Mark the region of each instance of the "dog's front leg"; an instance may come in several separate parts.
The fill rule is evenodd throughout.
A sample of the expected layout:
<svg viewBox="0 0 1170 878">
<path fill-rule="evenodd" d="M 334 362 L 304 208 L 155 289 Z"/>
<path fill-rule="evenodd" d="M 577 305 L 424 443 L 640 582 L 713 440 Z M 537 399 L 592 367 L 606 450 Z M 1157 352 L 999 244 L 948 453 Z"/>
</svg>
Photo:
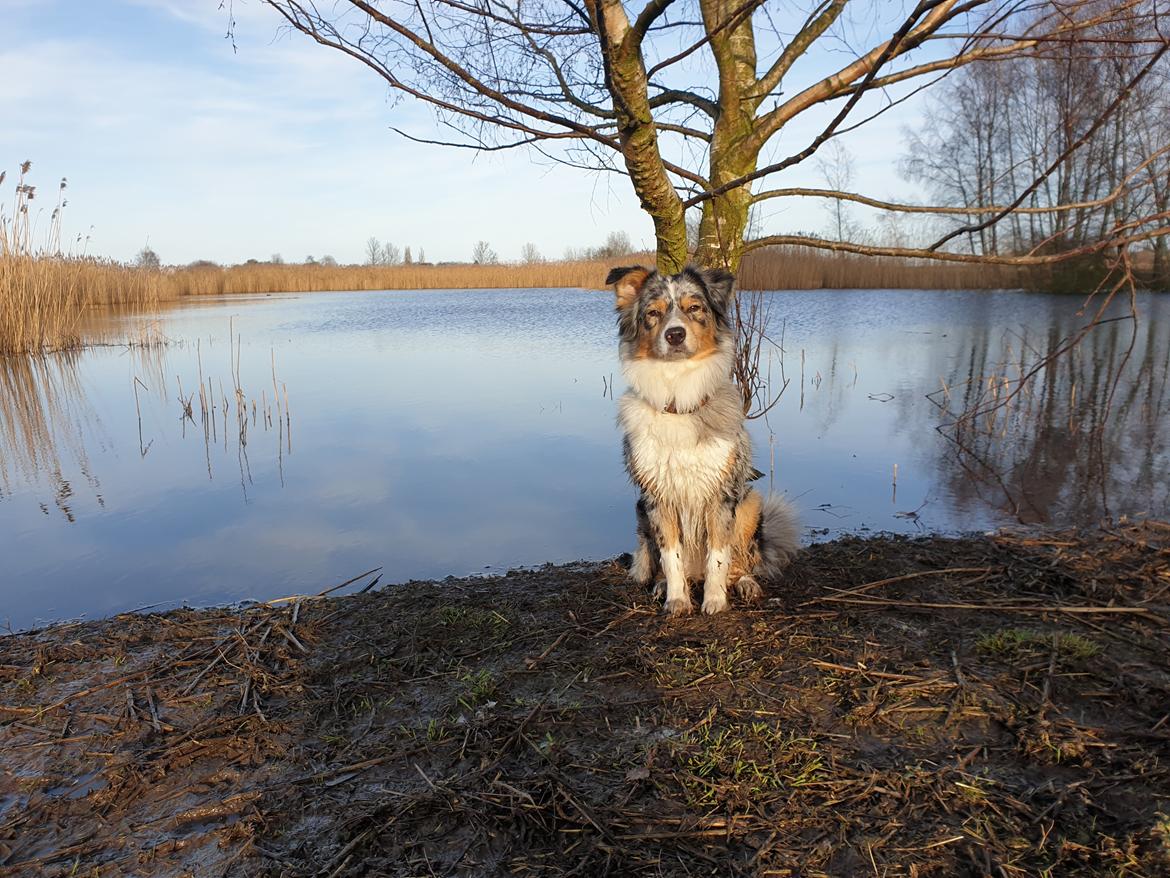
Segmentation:
<svg viewBox="0 0 1170 878">
<path fill-rule="evenodd" d="M 653 530 L 666 583 L 666 598 L 664 608 L 667 615 L 676 616 L 690 614 L 693 609 L 689 593 L 681 542 L 682 531 L 678 512 L 649 501 L 646 505 L 647 516 Z"/>
<path fill-rule="evenodd" d="M 707 558 L 704 585 L 704 594 L 702 608 L 704 614 L 715 614 L 728 609 L 727 588 L 732 556 L 731 545 L 731 534 L 734 515 L 732 506 L 722 503 L 709 511 L 706 517 L 707 535 Z"/>
</svg>

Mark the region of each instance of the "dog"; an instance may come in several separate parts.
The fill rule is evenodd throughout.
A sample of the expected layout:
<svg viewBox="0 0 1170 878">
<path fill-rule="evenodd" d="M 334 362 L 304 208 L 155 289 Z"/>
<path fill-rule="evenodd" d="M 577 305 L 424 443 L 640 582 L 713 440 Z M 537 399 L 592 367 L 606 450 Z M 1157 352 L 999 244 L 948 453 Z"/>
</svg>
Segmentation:
<svg viewBox="0 0 1170 878">
<path fill-rule="evenodd" d="M 728 585 L 746 602 L 762 597 L 761 581 L 777 576 L 799 548 L 798 520 L 789 504 L 777 498 L 764 499 L 748 483 L 761 475 L 754 467 L 741 394 L 731 379 L 736 337 L 729 316 L 734 294 L 734 277 L 724 270 L 688 267 L 674 276 L 638 266 L 611 269 L 605 282 L 615 288 L 620 360 L 629 388 L 620 400 L 618 422 L 623 434 L 623 452 L 628 475 L 641 492 L 636 505 L 638 546 L 629 571 L 633 581 L 665 590 L 664 612 L 673 617 L 693 612 L 689 583 L 704 580 L 702 611 L 711 615 L 728 609 Z"/>
</svg>

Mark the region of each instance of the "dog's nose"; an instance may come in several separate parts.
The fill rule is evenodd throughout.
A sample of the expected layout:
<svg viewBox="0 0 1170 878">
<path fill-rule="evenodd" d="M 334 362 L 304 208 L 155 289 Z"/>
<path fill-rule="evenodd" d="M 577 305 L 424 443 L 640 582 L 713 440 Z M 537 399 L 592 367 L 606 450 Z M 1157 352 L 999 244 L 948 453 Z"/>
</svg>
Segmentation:
<svg viewBox="0 0 1170 878">
<path fill-rule="evenodd" d="M 667 342 L 673 346 L 678 346 L 684 341 L 686 334 L 685 328 L 679 327 L 672 327 L 666 330 L 664 334 Z"/>
</svg>

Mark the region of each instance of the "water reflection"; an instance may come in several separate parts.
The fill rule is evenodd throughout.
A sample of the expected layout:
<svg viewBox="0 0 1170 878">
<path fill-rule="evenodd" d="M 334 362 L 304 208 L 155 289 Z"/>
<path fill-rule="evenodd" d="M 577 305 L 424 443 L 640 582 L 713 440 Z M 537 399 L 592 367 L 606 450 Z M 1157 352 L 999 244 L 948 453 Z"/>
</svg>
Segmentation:
<svg viewBox="0 0 1170 878">
<path fill-rule="evenodd" d="M 1170 326 L 1148 314 L 1146 319 L 1114 321 L 1095 326 L 1078 346 L 1064 354 L 1067 337 L 1060 326 L 999 333 L 999 344 L 993 344 L 991 328 L 973 334 L 963 372 L 930 396 L 952 420 L 943 433 L 953 441 L 952 453 L 939 456 L 938 471 L 958 499 L 992 503 L 1026 523 L 1060 521 L 1088 523 L 1120 512 L 1162 514 L 1170 507 L 1170 480 L 1166 479 L 1168 410 L 1166 385 L 1170 379 Z M 1033 379 L 1021 386 L 1018 378 L 1038 369 Z"/>
<path fill-rule="evenodd" d="M 609 557 L 630 547 L 633 495 L 622 468 L 612 398 L 622 390 L 609 297 L 600 292 L 522 291 L 330 294 L 204 300 L 148 318 L 152 342 L 0 363 L 0 621 L 22 628 L 42 620 L 182 601 L 209 603 L 310 591 L 380 565 L 388 582 L 501 569 L 511 565 Z M 1018 521 L 1084 525 L 1110 514 L 1167 514 L 1169 310 L 1163 299 L 1145 297 L 1136 339 L 1128 322 L 1105 323 L 1004 407 L 964 421 L 957 414 L 979 408 L 1076 330 L 1075 301 L 1020 293 L 821 291 L 772 294 L 770 335 L 782 344 L 763 368 L 788 388 L 767 418 L 751 422 L 758 466 L 797 503 L 813 536 L 847 530 L 970 531 Z"/>
<path fill-rule="evenodd" d="M 41 357 L 0 357 L 0 499 L 11 497 L 17 488 L 33 484 L 45 486 L 51 499 L 39 501 L 40 509 L 48 515 L 50 502 L 69 523 L 75 520 L 73 504 L 76 479 L 66 475 L 70 470 L 79 473 L 87 490 L 92 492 L 98 506 L 104 505 L 98 480 L 91 472 L 87 448 L 87 437 L 94 435 L 97 426 L 78 374 L 78 352 L 67 352 Z"/>
<path fill-rule="evenodd" d="M 271 396 L 267 387 L 261 387 L 258 397 L 242 387 L 240 372 L 240 356 L 242 352 L 242 338 L 235 335 L 229 322 L 228 349 L 231 380 L 226 391 L 222 379 L 218 383 L 220 396 L 216 397 L 216 384 L 211 375 L 204 375 L 201 338 L 195 345 L 198 374 L 197 390 L 184 392 L 182 377 L 176 377 L 181 437 L 187 440 L 189 428 L 201 434 L 208 480 L 214 479 L 212 449 L 221 447 L 225 455 L 234 449 L 242 495 L 247 502 L 249 485 L 254 484 L 248 452 L 249 434 L 259 430 L 265 433 L 275 432 L 277 468 L 280 484 L 284 487 L 284 456 L 292 453 L 292 424 L 287 385 L 277 379 L 275 352 L 272 353 Z M 141 453 L 145 456 L 148 446 L 142 448 L 140 411 L 137 407 Z"/>
<path fill-rule="evenodd" d="M 240 384 L 235 346 L 229 349 L 228 379 L 204 369 L 201 338 L 189 346 L 184 340 L 154 340 L 28 357 L 0 358 L 0 500 L 13 498 L 18 491 L 37 497 L 43 513 L 55 506 L 67 522 L 76 523 L 79 475 L 97 510 L 106 508 L 98 477 L 92 472 L 90 448 L 100 457 L 112 452 L 126 431 L 123 423 L 108 430 L 91 401 L 84 369 L 114 352 L 131 378 L 126 403 L 132 398 L 138 457 L 146 459 L 158 441 L 176 436 L 180 442 L 201 442 L 203 464 L 209 481 L 228 472 L 239 481 L 242 499 L 247 502 L 249 486 L 254 485 L 248 443 L 255 434 L 271 434 L 277 440 L 264 448 L 264 454 L 275 453 L 277 478 L 283 486 L 285 457 L 292 454 L 292 421 L 287 385 L 278 379 L 274 352 L 270 387 L 248 388 Z M 190 347 L 195 351 L 195 372 L 184 376 L 184 365 L 177 351 Z M 95 387 L 102 395 L 122 392 L 120 387 Z M 230 345 L 241 344 L 229 331 Z M 167 409 L 175 418 L 168 423 Z"/>
</svg>

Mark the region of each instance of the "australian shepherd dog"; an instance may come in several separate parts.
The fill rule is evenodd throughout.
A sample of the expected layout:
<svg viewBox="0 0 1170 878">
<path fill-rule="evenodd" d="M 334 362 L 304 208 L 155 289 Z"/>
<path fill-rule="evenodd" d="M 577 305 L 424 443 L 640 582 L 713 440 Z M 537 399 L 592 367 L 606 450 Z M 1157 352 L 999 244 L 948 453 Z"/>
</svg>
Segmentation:
<svg viewBox="0 0 1170 878">
<path fill-rule="evenodd" d="M 688 268 L 671 277 L 639 266 L 613 269 L 606 280 L 616 291 L 621 363 L 629 388 L 620 401 L 618 420 L 624 434 L 624 457 L 630 478 L 641 491 L 636 505 L 638 546 L 629 572 L 632 579 L 665 591 L 665 612 L 673 617 L 693 612 L 689 583 L 703 580 L 702 612 L 712 614 L 727 610 L 729 585 L 742 600 L 758 600 L 762 594 L 760 582 L 778 574 L 798 548 L 798 528 L 793 510 L 779 498 L 764 499 L 748 483 L 760 474 L 754 469 L 741 396 L 731 377 L 736 338 L 729 317 L 735 279 L 726 271 Z"/>
</svg>

